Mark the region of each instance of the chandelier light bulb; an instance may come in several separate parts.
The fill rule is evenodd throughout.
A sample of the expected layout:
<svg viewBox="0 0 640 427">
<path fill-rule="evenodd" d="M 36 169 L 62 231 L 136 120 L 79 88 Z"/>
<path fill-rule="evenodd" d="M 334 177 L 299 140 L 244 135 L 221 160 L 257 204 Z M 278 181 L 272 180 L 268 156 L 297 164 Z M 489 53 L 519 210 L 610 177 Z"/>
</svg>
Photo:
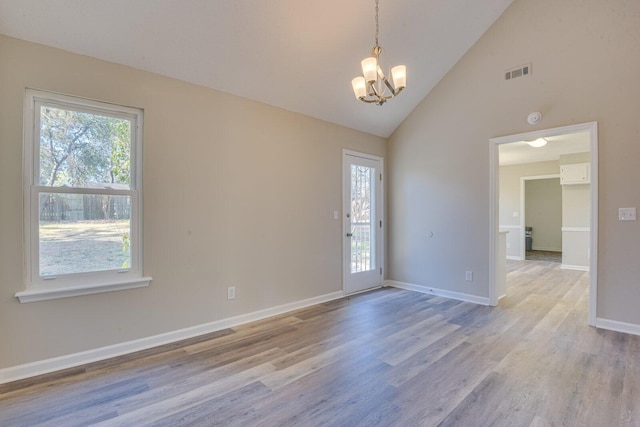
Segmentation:
<svg viewBox="0 0 640 427">
<path fill-rule="evenodd" d="M 364 80 L 369 83 L 377 81 L 378 60 L 374 57 L 369 57 L 360 62 L 361 64 L 364 77 Z"/>
<path fill-rule="evenodd" d="M 366 85 L 365 78 L 361 76 L 357 77 L 352 80 L 352 85 L 356 98 L 359 99 L 364 98 L 366 95 Z"/>
<path fill-rule="evenodd" d="M 396 89 L 403 89 L 406 85 L 406 67 L 403 65 L 399 65 L 392 68 L 391 71 L 393 82 Z"/>
</svg>

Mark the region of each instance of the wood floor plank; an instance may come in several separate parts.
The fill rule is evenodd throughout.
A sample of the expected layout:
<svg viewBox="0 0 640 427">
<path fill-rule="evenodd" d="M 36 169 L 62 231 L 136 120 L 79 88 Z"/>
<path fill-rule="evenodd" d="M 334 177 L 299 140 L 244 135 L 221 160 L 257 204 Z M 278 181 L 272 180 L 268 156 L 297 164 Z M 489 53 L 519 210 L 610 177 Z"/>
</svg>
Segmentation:
<svg viewBox="0 0 640 427">
<path fill-rule="evenodd" d="M 344 357 L 360 351 L 360 347 L 366 345 L 369 340 L 370 336 L 364 336 L 355 340 L 349 341 L 327 350 L 309 357 L 304 360 L 280 370 L 275 371 L 270 373 L 261 380 L 268 387 L 273 390 L 277 390 L 284 387 L 294 381 L 316 371 L 323 367 L 333 363 Z M 274 365 L 279 361 L 275 360 Z"/>
<path fill-rule="evenodd" d="M 466 341 L 468 337 L 460 334 L 449 334 L 432 343 L 417 353 L 413 355 L 398 365 L 393 367 L 389 375 L 385 380 L 396 387 L 400 388 L 405 383 L 413 378 L 421 372 L 430 367 L 434 363 L 446 355 Z"/>
<path fill-rule="evenodd" d="M 232 412 L 233 405 L 239 405 L 246 401 L 266 397 L 270 391 L 265 385 L 257 381 L 222 395 L 214 397 L 199 404 L 153 422 L 154 427 L 192 426 L 196 425 L 219 426 L 237 425 L 239 418 L 239 414 Z M 243 412 L 249 413 L 246 407 L 239 409 Z"/>
<path fill-rule="evenodd" d="M 494 308 L 393 288 L 385 288 L 340 299 L 184 341 L 64 371 L 0 386 L 0 426 L 297 426 L 514 426 L 535 427 L 558 426 L 640 426 L 640 337 L 592 328 L 587 325 L 589 273 L 560 269 L 559 263 L 547 261 L 507 261 L 507 296 Z"/>
<path fill-rule="evenodd" d="M 242 388 L 262 378 L 275 370 L 269 362 L 246 370 L 238 374 L 197 387 L 168 399 L 162 399 L 130 412 L 122 413 L 118 417 L 96 424 L 96 426 L 121 426 L 119 427 L 150 425 L 176 413 L 191 409 L 203 403 L 216 396 L 222 396 L 231 391 Z"/>
<path fill-rule="evenodd" d="M 364 405 L 372 401 L 377 404 L 377 400 L 373 399 L 374 394 L 392 391 L 385 383 L 378 380 L 390 367 L 377 359 L 381 350 L 371 347 L 366 347 L 344 359 L 338 360 L 295 380 L 285 387 L 252 405 L 257 412 L 263 414 L 258 425 L 332 425 L 343 424 L 347 418 L 352 417 L 354 412 L 361 414 Z M 336 412 L 342 414 L 338 423 L 335 416 Z M 282 408 L 282 411 L 272 411 L 274 407 Z"/>
<path fill-rule="evenodd" d="M 111 405 L 115 409 L 121 414 L 140 411 L 158 402 L 170 402 L 179 399 L 187 393 L 198 390 L 202 393 L 206 392 L 207 396 L 202 398 L 212 398 L 225 393 L 235 388 L 242 387 L 260 378 L 270 372 L 274 371 L 271 360 L 282 355 L 282 351 L 277 348 L 272 348 L 261 353 L 249 355 L 245 358 L 205 371 L 198 369 L 196 374 L 191 375 L 181 367 L 179 371 L 186 374 L 181 377 L 176 377 L 175 372 L 171 378 L 149 378 L 148 382 L 151 387 L 149 391 Z M 163 408 L 162 404 L 156 407 Z"/>
<path fill-rule="evenodd" d="M 422 331 L 418 331 L 407 337 L 399 341 L 388 346 L 388 350 L 380 357 L 381 360 L 393 366 L 397 366 L 437 341 L 442 338 L 449 335 L 461 327 L 459 325 L 450 323 L 438 317 L 432 317 L 428 320 L 436 319 L 436 322 L 422 323 L 417 324 L 433 330 L 427 337 Z"/>
</svg>

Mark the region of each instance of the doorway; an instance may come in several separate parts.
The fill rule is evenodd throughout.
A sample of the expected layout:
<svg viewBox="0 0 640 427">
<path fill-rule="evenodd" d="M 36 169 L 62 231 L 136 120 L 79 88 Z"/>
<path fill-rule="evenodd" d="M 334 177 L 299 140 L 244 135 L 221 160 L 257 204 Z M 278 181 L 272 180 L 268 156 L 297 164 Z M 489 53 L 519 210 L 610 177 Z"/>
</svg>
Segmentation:
<svg viewBox="0 0 640 427">
<path fill-rule="evenodd" d="M 383 210 L 382 189 L 382 158 L 365 154 L 344 150 L 343 155 L 343 252 L 344 290 L 345 294 L 351 294 L 382 286 L 383 276 L 383 251 L 382 214 Z"/>
<path fill-rule="evenodd" d="M 491 305 L 497 305 L 499 294 L 498 287 L 500 281 L 504 281 L 506 277 L 497 277 L 499 271 L 502 276 L 503 269 L 499 267 L 506 262 L 506 257 L 498 257 L 500 222 L 500 210 L 504 208 L 500 202 L 500 165 L 499 148 L 508 144 L 514 146 L 518 143 L 524 143 L 528 141 L 534 141 L 540 138 L 550 138 L 568 136 L 575 134 L 587 134 L 589 151 L 585 162 L 588 173 L 588 203 L 590 212 L 587 227 L 563 227 L 563 240 L 570 233 L 574 233 L 578 231 L 588 230 L 588 236 L 580 246 L 588 256 L 587 265 L 590 272 L 589 277 L 588 324 L 595 326 L 596 321 L 597 285 L 597 239 L 598 233 L 597 226 L 598 222 L 597 199 L 598 190 L 597 149 L 598 142 L 597 129 L 597 122 L 587 123 L 494 138 L 490 140 L 490 253 L 491 260 L 490 271 L 489 301 Z M 507 234 L 512 233 L 516 241 L 525 242 L 525 228 L 520 226 L 518 217 L 518 222 Z M 561 169 L 561 179 L 575 180 L 570 174 L 564 174 Z M 580 183 L 573 181 L 563 181 L 564 184 Z M 521 216 L 514 211 L 512 218 Z M 522 250 L 524 245 L 517 244 Z M 567 263 L 566 267 L 574 267 Z M 571 167 L 572 171 L 579 168 Z M 524 251 L 520 254 L 524 258 Z M 563 267 L 565 262 L 563 258 Z"/>
<path fill-rule="evenodd" d="M 524 231 L 525 260 L 535 260 L 562 263 L 562 223 L 563 217 L 562 188 L 559 174 L 548 175 L 525 177 L 520 178 L 521 220 Z"/>
</svg>

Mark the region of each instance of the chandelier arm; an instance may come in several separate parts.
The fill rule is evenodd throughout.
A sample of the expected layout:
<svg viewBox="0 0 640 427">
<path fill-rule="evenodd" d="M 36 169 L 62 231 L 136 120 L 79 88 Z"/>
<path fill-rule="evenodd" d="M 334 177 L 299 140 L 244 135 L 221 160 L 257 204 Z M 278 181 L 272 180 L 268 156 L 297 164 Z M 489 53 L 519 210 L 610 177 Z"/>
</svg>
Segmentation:
<svg viewBox="0 0 640 427">
<path fill-rule="evenodd" d="M 373 96 L 380 99 L 381 95 L 378 91 L 378 89 L 376 86 L 376 82 L 371 82 L 370 84 L 369 82 L 369 87 L 368 96 Z"/>
<path fill-rule="evenodd" d="M 376 88 L 374 85 L 374 93 L 376 97 L 380 99 L 384 99 L 385 97 L 386 88 L 385 90 L 384 87 L 380 88 Z M 381 89 L 383 90 L 380 90 Z"/>
<path fill-rule="evenodd" d="M 386 77 L 385 78 L 384 76 L 383 81 L 387 88 L 391 91 L 392 95 L 392 97 L 396 95 L 398 93 L 390 83 Z"/>
<path fill-rule="evenodd" d="M 375 86 L 375 82 L 368 82 L 367 85 L 368 85 L 367 96 L 372 96 L 377 97 L 378 95 Z"/>
<path fill-rule="evenodd" d="M 383 96 L 376 94 L 367 94 L 364 98 L 358 98 L 364 102 L 373 103 L 383 103 L 388 100 L 393 98 L 395 96 L 393 95 Z"/>
</svg>

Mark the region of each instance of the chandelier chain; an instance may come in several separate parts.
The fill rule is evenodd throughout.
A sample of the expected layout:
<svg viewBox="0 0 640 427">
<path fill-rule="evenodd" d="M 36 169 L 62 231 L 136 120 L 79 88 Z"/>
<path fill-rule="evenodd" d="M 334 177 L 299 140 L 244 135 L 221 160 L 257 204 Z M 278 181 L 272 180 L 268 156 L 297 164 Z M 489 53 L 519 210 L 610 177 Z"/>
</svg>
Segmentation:
<svg viewBox="0 0 640 427">
<path fill-rule="evenodd" d="M 379 33 L 379 20 L 378 16 L 379 10 L 379 0 L 375 0 L 375 21 L 376 25 L 375 42 L 375 46 L 378 47 L 379 45 L 378 37 Z"/>
</svg>

